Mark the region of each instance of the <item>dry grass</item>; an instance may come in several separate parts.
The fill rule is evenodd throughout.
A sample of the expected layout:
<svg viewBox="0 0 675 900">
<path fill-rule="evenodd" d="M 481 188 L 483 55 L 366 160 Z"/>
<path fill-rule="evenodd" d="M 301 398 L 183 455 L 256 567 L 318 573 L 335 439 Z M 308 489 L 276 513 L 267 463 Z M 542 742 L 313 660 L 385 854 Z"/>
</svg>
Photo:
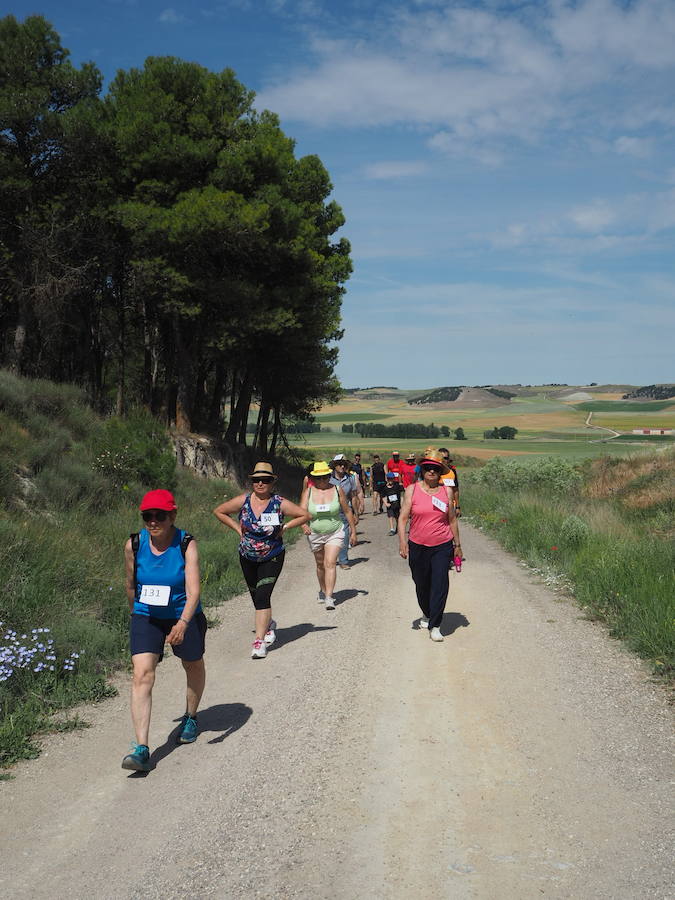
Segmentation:
<svg viewBox="0 0 675 900">
<path fill-rule="evenodd" d="M 596 499 L 615 497 L 635 508 L 646 509 L 665 503 L 675 497 L 675 451 L 672 450 L 648 456 L 634 456 L 621 458 L 611 457 L 604 457 L 593 462 L 591 466 L 591 474 L 585 485 L 584 492 L 585 496 Z"/>
</svg>

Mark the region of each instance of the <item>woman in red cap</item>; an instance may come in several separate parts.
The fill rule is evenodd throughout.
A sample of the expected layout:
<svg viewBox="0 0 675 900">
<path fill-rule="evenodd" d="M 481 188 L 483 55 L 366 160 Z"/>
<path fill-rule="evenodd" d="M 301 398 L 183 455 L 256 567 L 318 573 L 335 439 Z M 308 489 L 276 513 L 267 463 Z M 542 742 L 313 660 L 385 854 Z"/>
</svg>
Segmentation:
<svg viewBox="0 0 675 900">
<path fill-rule="evenodd" d="M 454 512 L 452 489 L 439 484 L 439 479 L 448 470 L 438 450 L 425 450 L 421 463 L 422 481 L 413 484 L 406 488 L 402 507 L 398 522 L 399 550 L 401 557 L 408 559 L 422 616 L 420 623 L 420 628 L 428 628 L 431 639 L 435 641 L 444 641 L 440 629 L 449 588 L 449 567 L 455 551 L 461 556 L 458 522 Z M 406 524 L 412 516 L 408 539 L 406 542 Z"/>
<path fill-rule="evenodd" d="M 205 684 L 204 660 L 206 621 L 200 602 L 200 575 L 197 545 L 191 535 L 174 525 L 177 509 L 173 495 L 168 490 L 158 489 L 146 493 L 139 506 L 146 527 L 139 534 L 131 536 L 125 545 L 126 587 L 131 612 L 130 639 L 133 673 L 131 696 L 131 714 L 136 736 L 136 744 L 122 762 L 123 769 L 147 772 L 151 767 L 148 743 L 154 681 L 157 664 L 162 659 L 165 642 L 171 645 L 174 654 L 181 659 L 187 681 L 186 711 L 182 719 L 177 737 L 177 743 L 191 743 L 196 740 L 198 732 L 196 715 Z"/>
<path fill-rule="evenodd" d="M 251 653 L 253 659 L 265 658 L 268 646 L 272 645 L 276 639 L 276 624 L 272 618 L 271 596 L 283 566 L 285 555 L 283 533 L 310 520 L 310 513 L 274 492 L 276 477 L 270 462 L 257 462 L 250 476 L 252 487 L 251 493 L 243 493 L 219 505 L 213 512 L 218 519 L 237 533 L 240 538 L 239 554 L 241 567 L 255 608 L 255 637 Z M 284 524 L 284 516 L 293 517 Z"/>
</svg>

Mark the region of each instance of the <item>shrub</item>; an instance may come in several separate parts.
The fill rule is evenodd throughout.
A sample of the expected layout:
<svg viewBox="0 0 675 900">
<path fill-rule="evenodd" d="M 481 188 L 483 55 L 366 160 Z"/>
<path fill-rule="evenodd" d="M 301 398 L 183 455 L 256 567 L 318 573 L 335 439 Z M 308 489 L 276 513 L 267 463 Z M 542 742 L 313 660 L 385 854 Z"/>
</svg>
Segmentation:
<svg viewBox="0 0 675 900">
<path fill-rule="evenodd" d="M 561 540 L 567 545 L 573 547 L 578 547 L 585 543 L 589 538 L 590 530 L 586 522 L 577 515 L 571 515 L 563 520 L 561 527 Z"/>
<path fill-rule="evenodd" d="M 108 478 L 117 486 L 127 485 L 131 482 L 139 482 L 144 485 L 174 490 L 176 482 L 176 460 L 166 432 L 152 416 L 144 411 L 136 410 L 126 419 L 112 418 L 105 423 L 93 446 L 93 468 Z"/>
<path fill-rule="evenodd" d="M 477 483 L 503 490 L 524 490 L 529 489 L 554 494 L 566 494 L 578 492 L 581 484 L 581 475 L 570 463 L 563 459 L 555 457 L 546 457 L 533 460 L 493 457 L 471 477 Z"/>
</svg>

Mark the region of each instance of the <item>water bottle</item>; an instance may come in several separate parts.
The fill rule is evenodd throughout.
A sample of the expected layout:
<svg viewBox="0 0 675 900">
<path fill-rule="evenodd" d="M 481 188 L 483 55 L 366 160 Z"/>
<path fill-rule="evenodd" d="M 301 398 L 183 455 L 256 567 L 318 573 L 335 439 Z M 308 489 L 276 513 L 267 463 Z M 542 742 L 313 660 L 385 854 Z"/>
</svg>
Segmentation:
<svg viewBox="0 0 675 900">
<path fill-rule="evenodd" d="M 461 572 L 462 562 L 462 557 L 460 556 L 455 556 L 454 559 L 454 567 L 457 573 Z"/>
</svg>

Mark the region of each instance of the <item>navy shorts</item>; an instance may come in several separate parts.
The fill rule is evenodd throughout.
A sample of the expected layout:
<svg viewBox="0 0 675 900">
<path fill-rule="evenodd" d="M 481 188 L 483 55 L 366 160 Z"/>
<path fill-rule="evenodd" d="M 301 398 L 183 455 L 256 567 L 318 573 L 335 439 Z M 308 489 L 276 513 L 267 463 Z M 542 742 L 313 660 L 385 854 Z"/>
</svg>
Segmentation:
<svg viewBox="0 0 675 900">
<path fill-rule="evenodd" d="M 132 613 L 129 627 L 131 656 L 142 653 L 151 653 L 159 655 L 160 662 L 163 657 L 165 640 L 172 628 L 178 620 L 155 617 Z M 197 661 L 203 657 L 205 650 L 205 638 L 207 627 L 206 617 L 203 612 L 197 612 L 186 627 L 183 643 L 171 647 L 174 655 L 185 661 Z"/>
</svg>

